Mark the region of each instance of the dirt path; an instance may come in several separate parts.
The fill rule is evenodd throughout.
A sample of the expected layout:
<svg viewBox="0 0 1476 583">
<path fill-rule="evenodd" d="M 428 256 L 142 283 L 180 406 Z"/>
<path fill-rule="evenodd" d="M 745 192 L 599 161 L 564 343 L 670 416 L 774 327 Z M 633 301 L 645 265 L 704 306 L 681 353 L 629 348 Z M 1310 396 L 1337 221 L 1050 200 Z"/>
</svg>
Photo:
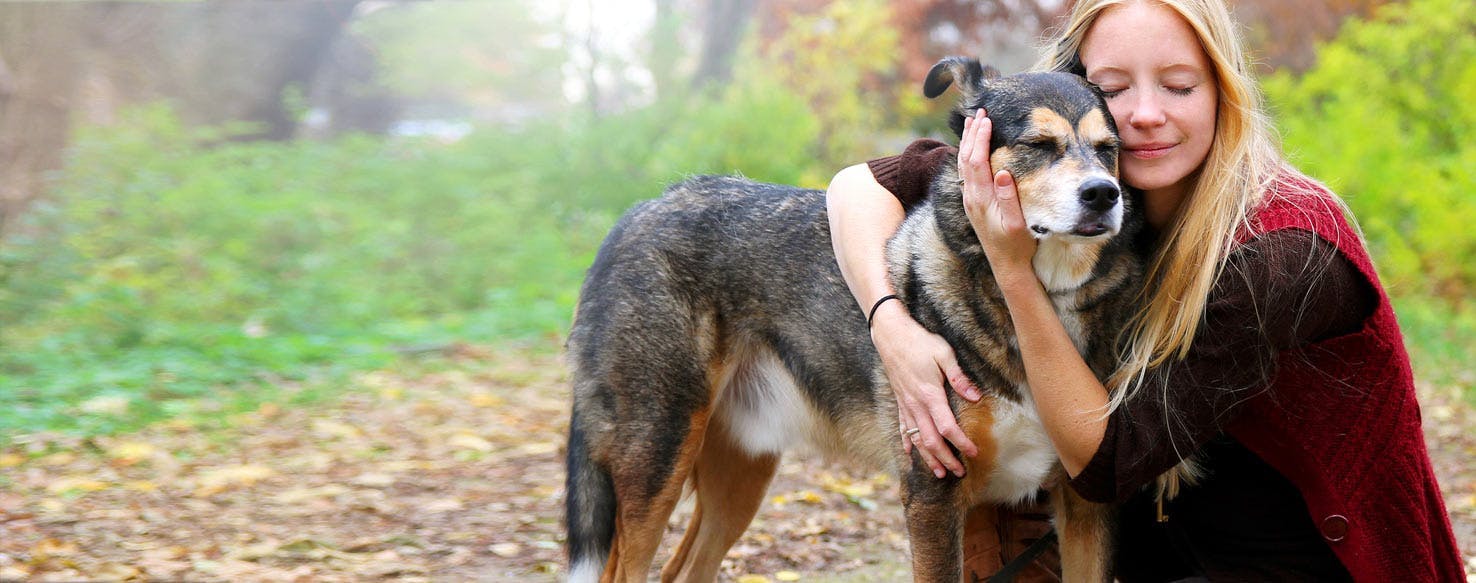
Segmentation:
<svg viewBox="0 0 1476 583">
<path fill-rule="evenodd" d="M 0 580 L 366 581 L 556 581 L 562 569 L 562 450 L 567 423 L 568 391 L 561 363 L 546 351 L 462 349 L 445 362 L 426 364 L 422 369 L 362 375 L 342 399 L 319 407 L 287 409 L 270 405 L 233 420 L 232 429 L 204 431 L 181 422 L 126 436 L 83 440 L 36 435 L 0 454 Z M 723 564 L 725 580 L 888 581 L 907 578 L 906 545 L 894 479 L 807 459 L 786 460 L 763 511 Z M 1476 414 L 1443 390 L 1423 394 L 1429 438 L 1463 549 L 1476 549 Z M 672 524 L 683 523 L 690 509 L 682 508 Z M 679 530 L 668 528 L 667 545 L 674 544 Z M 1476 555 L 1469 554 L 1468 570 L 1476 570 Z"/>
</svg>

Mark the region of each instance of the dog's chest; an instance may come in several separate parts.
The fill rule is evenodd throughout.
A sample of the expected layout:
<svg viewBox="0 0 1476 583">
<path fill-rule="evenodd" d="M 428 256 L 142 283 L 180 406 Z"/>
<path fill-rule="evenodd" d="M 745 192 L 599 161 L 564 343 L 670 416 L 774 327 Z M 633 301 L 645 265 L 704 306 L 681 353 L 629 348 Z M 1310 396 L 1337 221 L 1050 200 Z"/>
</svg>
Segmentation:
<svg viewBox="0 0 1476 583">
<path fill-rule="evenodd" d="M 1077 309 L 1079 292 L 1073 291 L 1061 294 L 1052 294 L 1051 298 L 1053 306 L 1065 330 L 1079 353 L 1085 357 L 1091 340 L 1083 319 Z"/>
</svg>

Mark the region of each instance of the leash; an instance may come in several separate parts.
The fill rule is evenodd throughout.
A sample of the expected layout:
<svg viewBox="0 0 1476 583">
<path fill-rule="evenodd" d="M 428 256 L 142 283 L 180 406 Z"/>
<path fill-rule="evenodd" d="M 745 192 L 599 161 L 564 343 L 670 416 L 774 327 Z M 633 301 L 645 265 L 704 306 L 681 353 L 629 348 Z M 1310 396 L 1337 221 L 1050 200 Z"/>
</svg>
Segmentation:
<svg viewBox="0 0 1476 583">
<path fill-rule="evenodd" d="M 1052 528 L 1047 534 L 1041 537 L 1024 551 L 1012 560 L 991 577 L 987 579 L 985 583 L 1010 583 L 1037 557 L 1057 541 L 1056 531 Z"/>
</svg>

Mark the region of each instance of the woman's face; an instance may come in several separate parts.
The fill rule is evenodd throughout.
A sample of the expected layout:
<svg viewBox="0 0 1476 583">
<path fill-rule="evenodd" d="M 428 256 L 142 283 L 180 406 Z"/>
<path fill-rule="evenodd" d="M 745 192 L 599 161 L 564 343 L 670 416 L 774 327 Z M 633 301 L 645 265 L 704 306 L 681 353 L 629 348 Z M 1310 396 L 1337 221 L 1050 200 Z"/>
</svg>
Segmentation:
<svg viewBox="0 0 1476 583">
<path fill-rule="evenodd" d="M 1150 194 L 1169 193 L 1174 207 L 1189 190 L 1197 171 L 1205 160 L 1215 135 L 1218 89 L 1210 62 L 1192 28 L 1173 10 L 1156 2 L 1138 1 L 1115 6 L 1104 11 L 1086 33 L 1080 51 L 1088 81 L 1101 88 L 1118 127 L 1124 145 L 1120 169 L 1125 182 Z"/>
</svg>

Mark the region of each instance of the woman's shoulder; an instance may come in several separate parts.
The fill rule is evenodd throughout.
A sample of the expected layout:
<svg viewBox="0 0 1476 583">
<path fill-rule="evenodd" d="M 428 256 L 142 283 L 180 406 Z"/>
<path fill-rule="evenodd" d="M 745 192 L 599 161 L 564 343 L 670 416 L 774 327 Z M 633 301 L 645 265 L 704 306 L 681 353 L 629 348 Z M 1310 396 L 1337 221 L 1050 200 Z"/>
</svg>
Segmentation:
<svg viewBox="0 0 1476 583">
<path fill-rule="evenodd" d="M 1325 184 L 1286 164 L 1269 182 L 1249 214 L 1247 227 L 1237 238 L 1245 242 L 1272 232 L 1287 229 L 1298 229 L 1314 233 L 1336 245 L 1357 240 L 1356 228 L 1352 228 L 1351 213 L 1342 199 Z"/>
<path fill-rule="evenodd" d="M 925 138 L 913 141 L 898 155 L 870 160 L 867 164 L 877 182 L 900 200 L 905 207 L 910 207 L 925 198 L 933 179 L 944 166 L 957 158 L 957 148 L 938 140 Z"/>
</svg>

